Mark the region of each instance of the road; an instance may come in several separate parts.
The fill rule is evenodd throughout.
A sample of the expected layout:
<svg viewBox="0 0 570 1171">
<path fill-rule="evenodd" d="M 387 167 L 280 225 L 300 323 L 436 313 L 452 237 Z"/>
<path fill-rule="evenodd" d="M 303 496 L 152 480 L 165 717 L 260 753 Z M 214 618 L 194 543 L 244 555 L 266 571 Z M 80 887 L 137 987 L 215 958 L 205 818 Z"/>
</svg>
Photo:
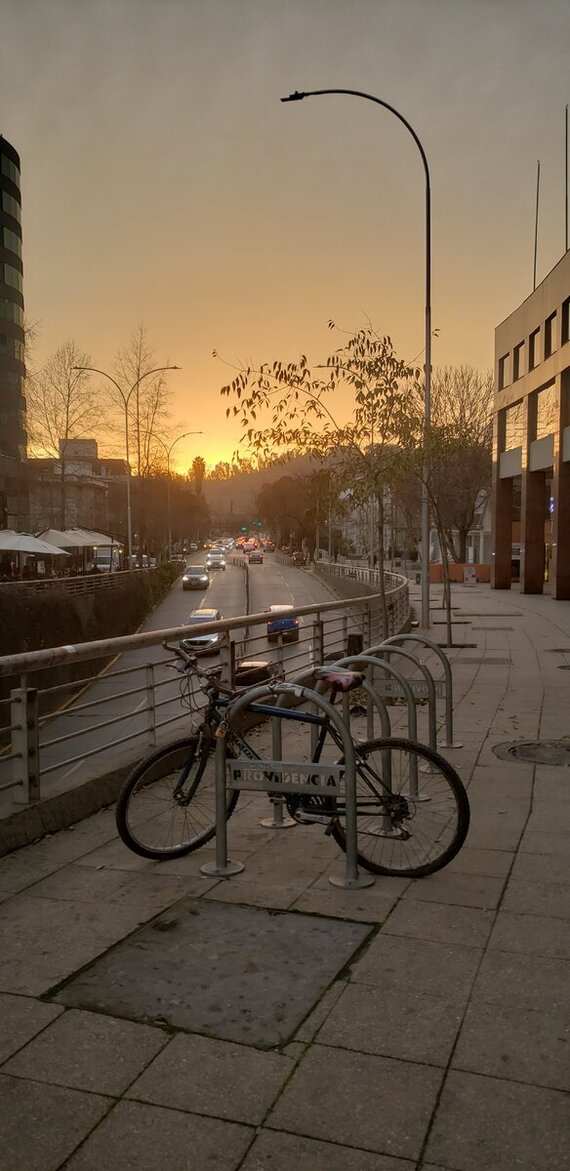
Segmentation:
<svg viewBox="0 0 570 1171">
<path fill-rule="evenodd" d="M 188 732 L 188 716 L 180 706 L 179 677 L 173 672 L 163 648 L 159 646 L 122 654 L 66 709 L 50 720 L 41 730 L 42 796 L 53 795 L 94 776 L 138 758 L 150 750 L 146 690 L 161 685 L 157 694 L 161 704 L 157 719 L 172 721 L 167 728 L 158 732 L 158 743 Z M 141 631 L 163 630 L 184 624 L 191 610 L 204 607 L 217 608 L 226 619 L 245 613 L 246 589 L 245 572 L 229 555 L 226 570 L 212 572 L 209 586 L 205 591 L 183 590 L 180 578 L 142 627 Z M 249 612 L 263 612 L 273 604 L 309 605 L 314 602 L 331 600 L 331 593 L 320 581 L 306 571 L 279 564 L 273 554 L 266 554 L 263 564 L 249 567 Z M 268 644 L 264 629 L 258 636 L 254 630 L 246 645 L 242 641 L 246 631 L 233 630 L 238 655 L 275 660 L 280 650 Z M 286 644 L 282 652 L 289 664 L 303 668 L 312 645 L 304 639 L 299 643 Z M 14 790 L 0 794 L 0 813 L 6 815 L 13 806 Z M 0 763 L 0 782 L 9 778 L 9 765 Z M 200 564 L 204 555 L 193 554 L 188 563 Z M 90 754 L 85 760 L 72 759 L 86 753 Z M 204 662 L 215 663 L 217 658 L 211 656 Z M 127 743 L 115 743 L 129 736 Z M 61 737 L 71 737 L 63 743 Z"/>
</svg>

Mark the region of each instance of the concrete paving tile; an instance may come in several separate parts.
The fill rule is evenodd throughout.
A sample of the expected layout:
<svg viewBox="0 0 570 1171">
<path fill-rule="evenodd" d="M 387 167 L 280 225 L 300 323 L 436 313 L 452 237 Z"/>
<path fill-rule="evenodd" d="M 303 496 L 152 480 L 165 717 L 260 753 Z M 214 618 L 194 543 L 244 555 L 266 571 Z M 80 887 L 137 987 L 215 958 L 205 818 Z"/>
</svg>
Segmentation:
<svg viewBox="0 0 570 1171">
<path fill-rule="evenodd" d="M 293 1171 L 346 1171 L 415 1171 L 415 1162 L 384 1156 L 330 1143 L 268 1130 L 261 1130 L 239 1171 Z"/>
<path fill-rule="evenodd" d="M 568 991 L 570 987 L 570 962 L 558 959 L 551 959 L 536 955 L 509 954 L 496 951 L 488 951 L 484 957 L 472 991 L 472 1001 L 514 1007 L 520 1010 L 543 1011 L 545 1006 L 553 1013 L 566 1011 L 568 1006 Z"/>
<path fill-rule="evenodd" d="M 94 1013 L 70 1009 L 4 1065 L 3 1071 L 12 1075 L 118 1097 L 153 1059 L 168 1042 L 169 1036 L 159 1029 Z"/>
<path fill-rule="evenodd" d="M 447 874 L 460 873 L 493 877 L 505 877 L 511 869 L 515 855 L 512 851 L 506 851 L 477 848 L 466 845 L 461 849 L 459 853 L 445 868 Z"/>
<path fill-rule="evenodd" d="M 547 862 L 544 855 L 539 853 L 533 854 L 526 852 L 520 852 L 517 856 L 513 868 L 511 878 L 517 880 L 524 880 L 533 882 L 562 884 L 570 882 L 570 854 L 568 850 L 565 855 L 549 855 Z"/>
<path fill-rule="evenodd" d="M 554 856 L 561 855 L 566 857 L 568 852 L 568 834 L 564 832 L 534 831 L 527 828 L 521 840 L 520 847 L 520 853 L 527 853 Z"/>
<path fill-rule="evenodd" d="M 472 820 L 470 826 L 468 840 L 469 844 L 472 848 L 515 852 L 518 848 L 524 829 L 522 825 L 518 827 L 513 824 L 508 814 L 498 818 L 472 809 Z M 471 789 L 469 795 L 471 801 Z"/>
<path fill-rule="evenodd" d="M 56 1005 L 45 1004 L 36 1000 L 22 996 L 0 994 L 0 1063 L 4 1062 L 63 1012 L 63 1008 Z"/>
<path fill-rule="evenodd" d="M 520 1011 L 514 1008 L 477 1003 L 469 1007 L 451 1063 L 455 1068 L 562 1090 L 570 1091 L 570 1062 L 569 1058 L 570 1026 L 567 1015 L 557 1014 L 553 1015 L 536 1011 Z"/>
<path fill-rule="evenodd" d="M 528 880 L 519 880 L 513 877 L 508 883 L 503 902 L 503 909 L 507 911 L 535 916 L 545 915 L 554 918 L 569 920 L 570 916 L 570 885 Z"/>
<path fill-rule="evenodd" d="M 493 924 L 493 911 L 464 906 L 458 907 L 440 903 L 419 902 L 418 900 L 404 899 L 398 905 L 383 928 L 388 934 L 408 936 L 420 939 L 451 943 L 480 948 L 485 946 Z"/>
<path fill-rule="evenodd" d="M 461 1022 L 463 1009 L 456 1005 L 451 1007 L 447 998 L 428 997 L 424 993 L 378 989 L 350 983 L 345 989 L 325 1021 L 318 1035 L 318 1042 L 399 1059 L 446 1066 Z"/>
<path fill-rule="evenodd" d="M 488 909 L 497 907 L 505 885 L 505 878 L 472 875 L 450 872 L 446 869 L 431 876 L 412 882 L 404 897 L 404 901 L 413 900 Z"/>
<path fill-rule="evenodd" d="M 374 886 L 360 889 L 343 889 L 327 883 L 326 887 L 319 881 L 305 890 L 295 901 L 294 909 L 298 911 L 379 924 L 384 923 L 398 900 L 398 895 L 389 896 L 382 893 L 384 888 L 381 882 L 377 880 Z"/>
<path fill-rule="evenodd" d="M 111 1105 L 111 1100 L 97 1095 L 0 1075 L 0 1155 L 2 1171 L 57 1171 L 63 1162 L 104 1116 Z"/>
<path fill-rule="evenodd" d="M 557 1091 L 452 1070 L 446 1082 L 426 1149 L 426 1160 L 464 1171 L 534 1171 L 559 1171 L 566 1165 L 570 1140 L 570 1115 L 567 1096 Z"/>
<path fill-rule="evenodd" d="M 71 901 L 107 901 L 118 892 L 120 888 L 131 881 L 133 877 L 127 872 L 103 869 L 97 870 L 72 863 L 65 865 L 52 874 L 34 883 L 26 888 L 26 894 L 30 896 Z"/>
<path fill-rule="evenodd" d="M 388 992 L 392 990 L 405 994 L 409 991 L 438 998 L 445 997 L 450 1005 L 464 1004 L 467 1000 L 482 954 L 474 948 L 388 935 L 383 930 L 372 942 L 364 954 L 352 965 L 350 978 L 352 982 L 376 986 Z"/>
<path fill-rule="evenodd" d="M 570 960 L 570 933 L 563 922 L 558 919 L 544 916 L 532 916 L 509 913 L 500 910 L 489 941 L 489 950 L 511 952 Z"/>
<path fill-rule="evenodd" d="M 342 993 L 346 985 L 346 980 L 337 980 L 332 986 L 327 989 L 319 1002 L 302 1023 L 295 1035 L 295 1040 L 306 1044 L 312 1042 L 318 1031 Z"/>
<path fill-rule="evenodd" d="M 409 1159 L 418 1158 L 440 1087 L 443 1072 L 430 1067 L 314 1044 L 297 1068 L 265 1125 L 318 1139 Z"/>
<path fill-rule="evenodd" d="M 274 1052 L 265 1052 L 241 1045 L 200 1036 L 178 1034 L 129 1089 L 127 1097 L 161 1106 L 253 1125 L 260 1124 L 294 1067 L 293 1059 Z"/>
<path fill-rule="evenodd" d="M 122 1101 L 113 1110 L 101 1125 L 97 1127 L 82 1146 L 66 1165 L 65 1171 L 154 1171 L 160 1168 L 164 1171 L 237 1171 L 253 1136 L 252 1129 L 240 1125 L 134 1102 Z"/>
<path fill-rule="evenodd" d="M 206 899 L 211 899 L 219 902 L 241 904 L 279 909 L 287 909 L 293 906 L 305 887 L 307 881 L 293 882 L 268 882 L 260 886 L 256 880 L 247 881 L 247 870 L 240 875 L 217 883 L 215 887 L 205 895 Z"/>
</svg>

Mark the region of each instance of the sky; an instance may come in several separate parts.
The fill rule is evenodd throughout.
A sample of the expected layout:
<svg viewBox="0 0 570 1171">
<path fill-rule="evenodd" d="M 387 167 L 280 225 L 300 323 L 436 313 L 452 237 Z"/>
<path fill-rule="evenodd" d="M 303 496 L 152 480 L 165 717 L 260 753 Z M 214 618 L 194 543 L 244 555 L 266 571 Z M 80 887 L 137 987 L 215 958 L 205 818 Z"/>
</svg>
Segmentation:
<svg viewBox="0 0 570 1171">
<path fill-rule="evenodd" d="M 433 366 L 493 367 L 494 328 L 532 291 L 537 162 L 541 164 L 537 281 L 542 279 L 565 252 L 564 114 L 569 98 L 570 5 L 567 0 L 0 0 L 0 132 L 21 154 L 25 316 L 39 326 L 34 366 L 72 338 L 100 369 L 111 371 L 115 354 L 143 323 L 158 365 L 175 364 L 170 438 L 192 429 L 204 433 L 177 443 L 171 464 L 182 472 L 198 454 L 210 464 L 231 458 L 241 436 L 218 392 L 240 363 L 307 358 L 319 363 L 340 343 L 326 327 L 330 318 L 350 333 L 370 321 L 407 361 L 422 355 L 425 323 L 425 180 L 420 154 L 409 132 L 393 114 L 368 100 L 336 94 L 283 105 L 279 99 L 295 90 L 349 87 L 385 100 L 409 121 L 423 144 L 431 173 Z"/>
</svg>

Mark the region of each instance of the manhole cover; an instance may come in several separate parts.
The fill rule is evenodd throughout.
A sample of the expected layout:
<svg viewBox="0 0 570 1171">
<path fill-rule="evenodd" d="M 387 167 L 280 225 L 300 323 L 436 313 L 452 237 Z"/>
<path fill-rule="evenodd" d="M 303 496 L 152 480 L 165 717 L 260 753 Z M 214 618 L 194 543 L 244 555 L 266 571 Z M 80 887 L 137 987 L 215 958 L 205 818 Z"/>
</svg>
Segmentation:
<svg viewBox="0 0 570 1171">
<path fill-rule="evenodd" d="M 570 737 L 560 740 L 528 741 L 519 741 L 493 746 L 493 753 L 502 760 L 519 760 L 529 763 L 557 766 L 570 766 Z"/>
<path fill-rule="evenodd" d="M 57 1002 L 147 1023 L 156 1023 L 264 1048 L 276 1047 L 293 1034 L 320 996 L 373 929 L 368 925 L 293 913 L 273 913 L 263 909 L 187 899 L 98 960 L 56 993 Z"/>
</svg>

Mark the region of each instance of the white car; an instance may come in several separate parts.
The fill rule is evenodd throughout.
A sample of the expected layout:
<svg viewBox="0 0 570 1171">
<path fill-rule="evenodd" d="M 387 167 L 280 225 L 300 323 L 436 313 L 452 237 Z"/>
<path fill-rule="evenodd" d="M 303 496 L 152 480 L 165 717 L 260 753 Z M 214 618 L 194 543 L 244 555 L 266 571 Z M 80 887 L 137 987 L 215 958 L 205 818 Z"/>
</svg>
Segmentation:
<svg viewBox="0 0 570 1171">
<path fill-rule="evenodd" d="M 226 570 L 226 563 L 224 551 L 217 549 L 211 549 L 206 556 L 206 565 L 208 569 L 217 569 Z"/>
</svg>

